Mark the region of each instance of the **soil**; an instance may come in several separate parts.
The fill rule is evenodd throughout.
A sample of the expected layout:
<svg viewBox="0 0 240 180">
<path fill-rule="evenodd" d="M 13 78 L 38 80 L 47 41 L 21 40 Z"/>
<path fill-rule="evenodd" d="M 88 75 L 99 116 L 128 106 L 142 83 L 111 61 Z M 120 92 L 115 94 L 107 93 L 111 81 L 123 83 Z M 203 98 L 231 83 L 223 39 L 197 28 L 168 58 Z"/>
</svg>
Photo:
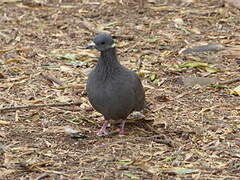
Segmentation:
<svg viewBox="0 0 240 180">
<path fill-rule="evenodd" d="M 111 179 L 240 179 L 240 132 L 239 73 L 240 11 L 224 2 L 215 0 L 211 1 L 203 0 L 184 1 L 148 0 L 143 1 L 111 0 L 96 1 L 90 0 L 83 1 L 71 0 L 0 0 L 0 179 Z M 101 32 L 110 33 L 115 39 L 121 64 L 137 72 L 141 78 L 145 89 L 147 104 L 143 112 L 145 118 L 138 118 L 133 115 L 129 116 L 125 136 L 118 136 L 118 125 L 114 121 L 110 128 L 111 134 L 105 137 L 96 137 L 96 132 L 103 124 L 103 117 L 92 108 L 88 101 L 85 89 L 87 75 L 96 63 L 99 51 L 84 49 L 92 40 L 96 34 Z M 184 49 L 205 44 L 221 44 L 224 50 L 186 54 L 182 53 Z M 189 79 L 199 77 L 209 79 L 211 83 L 200 83 L 201 79 L 194 80 L 189 84 L 184 83 L 183 78 Z"/>
</svg>

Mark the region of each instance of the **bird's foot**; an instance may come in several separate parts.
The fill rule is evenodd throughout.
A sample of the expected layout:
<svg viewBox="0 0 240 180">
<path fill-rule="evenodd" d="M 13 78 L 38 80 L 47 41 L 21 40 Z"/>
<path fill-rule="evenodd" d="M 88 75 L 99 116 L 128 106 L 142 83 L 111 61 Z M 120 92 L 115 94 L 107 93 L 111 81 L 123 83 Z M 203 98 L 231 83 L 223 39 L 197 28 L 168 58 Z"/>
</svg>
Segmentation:
<svg viewBox="0 0 240 180">
<path fill-rule="evenodd" d="M 119 136 L 124 136 L 125 134 L 124 133 L 124 129 L 123 131 L 121 130 L 120 129 Z"/>
<path fill-rule="evenodd" d="M 97 130 L 97 135 L 100 136 L 105 136 L 109 134 L 107 130 L 108 129 L 104 129 L 103 131 L 102 127 L 98 132 Z"/>
<path fill-rule="evenodd" d="M 100 130 L 98 132 L 97 130 L 97 135 L 100 136 L 105 136 L 109 134 L 107 130 L 107 126 L 109 125 L 109 121 L 105 120 L 107 121 L 104 121 L 104 123 Z"/>
<path fill-rule="evenodd" d="M 124 128 L 126 120 L 122 120 L 121 126 L 119 134 L 119 136 L 124 136 Z"/>
</svg>

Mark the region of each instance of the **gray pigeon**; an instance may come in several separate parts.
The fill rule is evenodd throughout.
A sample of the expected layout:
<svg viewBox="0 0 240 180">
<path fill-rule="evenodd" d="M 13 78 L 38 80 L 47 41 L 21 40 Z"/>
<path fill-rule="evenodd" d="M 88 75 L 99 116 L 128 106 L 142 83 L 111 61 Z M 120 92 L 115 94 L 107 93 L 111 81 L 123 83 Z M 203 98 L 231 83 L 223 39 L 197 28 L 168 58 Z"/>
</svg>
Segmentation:
<svg viewBox="0 0 240 180">
<path fill-rule="evenodd" d="M 116 50 L 114 42 L 111 36 L 106 34 L 98 34 L 88 48 L 95 48 L 101 52 L 98 62 L 96 66 L 90 74 L 88 78 L 87 85 L 87 92 L 89 100 L 94 109 L 99 112 L 103 115 L 105 120 L 103 125 L 97 133 L 99 135 L 108 135 L 107 127 L 109 123 L 109 120 L 121 120 L 121 124 L 120 135 L 124 135 L 124 127 L 127 117 L 131 112 L 136 111 L 143 109 L 145 100 L 145 95 L 144 90 L 138 75 L 134 72 L 126 68 L 120 64 L 117 58 Z"/>
</svg>

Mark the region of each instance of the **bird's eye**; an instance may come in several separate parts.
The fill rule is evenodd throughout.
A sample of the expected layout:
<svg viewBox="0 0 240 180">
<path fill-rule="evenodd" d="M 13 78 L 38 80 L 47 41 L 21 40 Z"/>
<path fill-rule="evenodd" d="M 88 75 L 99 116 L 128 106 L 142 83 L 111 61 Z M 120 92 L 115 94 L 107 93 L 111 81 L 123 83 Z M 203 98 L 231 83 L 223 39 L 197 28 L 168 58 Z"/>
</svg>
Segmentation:
<svg viewBox="0 0 240 180">
<path fill-rule="evenodd" d="M 106 43 L 103 41 L 100 43 L 103 45 Z"/>
</svg>

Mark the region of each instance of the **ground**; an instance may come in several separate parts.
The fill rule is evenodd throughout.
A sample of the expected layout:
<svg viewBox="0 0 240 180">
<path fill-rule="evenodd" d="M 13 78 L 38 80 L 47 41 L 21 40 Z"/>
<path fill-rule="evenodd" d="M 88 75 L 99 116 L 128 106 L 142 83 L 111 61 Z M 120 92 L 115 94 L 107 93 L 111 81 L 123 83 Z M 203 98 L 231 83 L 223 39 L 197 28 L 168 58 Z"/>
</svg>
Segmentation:
<svg viewBox="0 0 240 180">
<path fill-rule="evenodd" d="M 240 41 L 239 20 L 240 11 L 224 2 L 215 0 L 176 1 L 148 0 L 142 5 L 139 1 L 115 0 L 92 1 L 58 0 L 35 1 L 27 0 L 0 0 L 0 144 L 0 179 L 140 179 L 240 179 L 240 115 L 239 94 L 237 88 L 234 96 L 234 89 L 240 85 L 240 81 L 230 81 L 239 77 L 239 55 L 238 46 Z M 129 115 L 125 136 L 119 136 L 116 132 L 118 128 L 114 123 L 110 128 L 113 133 L 105 137 L 96 137 L 96 132 L 102 124 L 103 120 L 102 116 L 91 108 L 86 96 L 85 87 L 88 72 L 96 64 L 99 53 L 94 50 L 85 50 L 87 45 L 98 32 L 111 33 L 116 41 L 119 59 L 123 65 L 137 72 L 141 78 L 145 89 L 147 104 L 143 112 L 145 117 L 140 119 Z M 214 44 L 236 48 L 235 54 L 231 51 L 190 54 L 184 54 L 183 49 L 204 44 Z M 218 80 L 213 84 L 199 85 L 195 77 Z M 193 82 L 189 84 L 184 83 L 183 78 L 193 78 Z M 35 107 L 44 103 L 47 107 Z M 69 103 L 79 103 L 70 107 Z M 20 106 L 28 107 L 16 109 Z"/>
</svg>

